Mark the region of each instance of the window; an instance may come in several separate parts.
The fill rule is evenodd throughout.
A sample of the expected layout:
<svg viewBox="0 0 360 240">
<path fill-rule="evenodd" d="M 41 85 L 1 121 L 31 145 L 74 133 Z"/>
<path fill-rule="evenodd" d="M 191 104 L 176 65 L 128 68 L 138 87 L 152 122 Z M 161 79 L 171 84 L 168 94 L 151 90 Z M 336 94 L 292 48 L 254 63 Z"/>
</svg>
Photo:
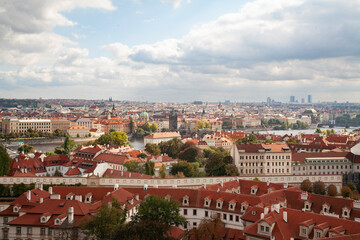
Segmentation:
<svg viewBox="0 0 360 240">
<path fill-rule="evenodd" d="M 265 229 L 264 226 L 260 225 L 262 226 L 260 227 L 262 232 L 264 232 Z"/>
<path fill-rule="evenodd" d="M 321 232 L 318 231 L 316 234 L 317 238 L 320 238 L 321 236 Z"/>
<path fill-rule="evenodd" d="M 205 211 L 205 217 L 206 217 L 210 216 L 208 215 L 208 211 Z"/>
<path fill-rule="evenodd" d="M 182 210 L 184 211 L 184 215 L 187 215 L 187 209 Z"/>
<path fill-rule="evenodd" d="M 268 230 L 270 230 L 268 226 L 266 226 L 265 231 L 268 232 L 270 231 Z"/>
<path fill-rule="evenodd" d="M 28 227 L 27 230 L 27 234 L 30 235 L 32 234 L 32 227 Z"/>
<path fill-rule="evenodd" d="M 306 228 L 302 228 L 301 232 L 303 236 L 306 236 L 307 235 L 307 231 Z"/>
<path fill-rule="evenodd" d="M 4 228 L 3 233 L 3 239 L 6 240 L 8 239 L 8 230 L 5 230 Z"/>
<path fill-rule="evenodd" d="M 232 221 L 233 221 L 233 215 L 229 215 L 229 220 Z"/>
<path fill-rule="evenodd" d="M 238 222 L 239 222 L 239 216 L 235 216 L 235 221 Z"/>
<path fill-rule="evenodd" d="M 16 229 L 16 233 L 17 235 L 21 235 L 21 227 L 17 227 Z"/>
<path fill-rule="evenodd" d="M 8 217 L 4 217 L 3 222 L 5 225 L 8 221 Z"/>
<path fill-rule="evenodd" d="M 227 214 L 223 214 L 223 220 L 226 220 L 227 218 Z"/>
<path fill-rule="evenodd" d="M 187 229 L 187 223 L 184 224 L 184 229 Z"/>
<path fill-rule="evenodd" d="M 193 226 L 194 228 L 197 227 L 197 222 L 193 222 Z"/>
<path fill-rule="evenodd" d="M 49 228 L 48 231 L 48 235 L 51 236 L 52 234 L 52 229 Z"/>
<path fill-rule="evenodd" d="M 196 216 L 197 214 L 197 210 L 195 209 L 193 209 L 193 215 Z"/>
</svg>

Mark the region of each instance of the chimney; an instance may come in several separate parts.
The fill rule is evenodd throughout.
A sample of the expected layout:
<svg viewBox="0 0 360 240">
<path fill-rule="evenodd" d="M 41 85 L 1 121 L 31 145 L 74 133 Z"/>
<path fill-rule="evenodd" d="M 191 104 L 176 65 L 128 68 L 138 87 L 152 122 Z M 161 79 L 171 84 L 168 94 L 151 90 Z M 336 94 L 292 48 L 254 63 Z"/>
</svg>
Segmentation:
<svg viewBox="0 0 360 240">
<path fill-rule="evenodd" d="M 31 201 L 31 192 L 29 189 L 27 192 L 27 200 L 30 201 Z"/>
<path fill-rule="evenodd" d="M 71 205 L 71 207 L 69 207 L 68 212 L 68 222 L 69 224 L 73 224 L 74 220 L 74 209 Z"/>
<path fill-rule="evenodd" d="M 264 213 L 261 213 L 260 215 L 260 219 L 263 219 L 264 217 Z"/>
<path fill-rule="evenodd" d="M 139 201 L 139 194 L 136 194 L 135 197 L 136 200 Z"/>
<path fill-rule="evenodd" d="M 49 194 L 53 194 L 53 188 L 51 187 L 50 186 L 48 190 Z"/>
<path fill-rule="evenodd" d="M 118 190 L 119 189 L 119 185 L 117 184 L 114 185 L 114 190 Z"/>
<path fill-rule="evenodd" d="M 223 186 L 223 181 L 220 181 L 220 184 L 222 188 Z"/>
<path fill-rule="evenodd" d="M 40 198 L 39 203 L 43 203 L 43 198 Z"/>
<path fill-rule="evenodd" d="M 266 207 L 264 209 L 264 214 L 267 215 L 269 211 L 269 209 L 270 208 Z"/>
<path fill-rule="evenodd" d="M 121 176 L 123 176 L 123 171 L 121 171 Z"/>
<path fill-rule="evenodd" d="M 283 219 L 286 223 L 287 221 L 287 212 L 285 211 L 283 211 Z"/>
<path fill-rule="evenodd" d="M 144 186 L 144 191 L 147 191 L 148 187 L 148 185 L 146 183 Z"/>
</svg>

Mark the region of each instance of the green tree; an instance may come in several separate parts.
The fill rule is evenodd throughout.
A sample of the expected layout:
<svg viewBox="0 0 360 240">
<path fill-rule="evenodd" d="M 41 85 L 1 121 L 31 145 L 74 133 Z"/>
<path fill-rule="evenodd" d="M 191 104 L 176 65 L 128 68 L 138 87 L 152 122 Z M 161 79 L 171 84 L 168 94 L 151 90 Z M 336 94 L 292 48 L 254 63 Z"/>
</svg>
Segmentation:
<svg viewBox="0 0 360 240">
<path fill-rule="evenodd" d="M 68 154 L 72 152 L 76 147 L 76 145 L 74 141 L 69 138 L 69 136 L 66 136 L 63 145 L 62 143 L 62 148 L 63 148 L 66 154 Z"/>
<path fill-rule="evenodd" d="M 76 136 L 78 138 L 80 138 L 80 134 L 78 132 Z"/>
<path fill-rule="evenodd" d="M 152 123 L 151 127 L 150 128 L 151 132 L 158 132 L 158 125 L 156 123 Z"/>
<path fill-rule="evenodd" d="M 161 223 L 167 224 L 169 227 L 173 225 L 183 225 L 187 222 L 185 218 L 179 214 L 179 208 L 180 204 L 176 201 L 171 198 L 168 200 L 151 195 L 144 199 L 140 204 L 137 214 L 131 220 L 135 222 L 144 221 L 155 221 Z M 164 229 L 164 235 L 168 229 Z"/>
<path fill-rule="evenodd" d="M 211 125 L 208 121 L 204 120 L 200 120 L 196 125 L 196 129 L 200 130 L 201 129 L 210 129 L 211 127 Z"/>
<path fill-rule="evenodd" d="M 316 194 L 319 194 L 324 195 L 326 192 L 325 186 L 324 182 L 323 182 L 319 180 L 319 181 L 314 182 L 313 186 L 312 187 L 312 192 Z"/>
<path fill-rule="evenodd" d="M 342 187 L 341 191 L 341 195 L 345 198 L 348 198 L 352 196 L 352 192 L 350 188 L 347 186 L 343 186 L 345 187 Z"/>
<path fill-rule="evenodd" d="M 352 191 L 356 190 L 356 188 L 355 184 L 351 181 L 350 180 L 347 184 L 347 185 L 351 190 Z"/>
<path fill-rule="evenodd" d="M 147 122 L 142 126 L 141 127 L 142 129 L 147 132 L 151 132 L 151 124 L 148 122 Z"/>
<path fill-rule="evenodd" d="M 145 151 L 154 156 L 160 156 L 161 154 L 161 150 L 159 146 L 160 145 L 148 143 L 145 146 Z"/>
<path fill-rule="evenodd" d="M 139 158 L 143 158 L 143 159 L 147 157 L 147 155 L 145 153 L 141 153 L 136 156 Z"/>
<path fill-rule="evenodd" d="M 223 176 L 227 175 L 226 170 L 226 165 L 232 163 L 232 158 L 227 151 L 216 150 L 210 154 L 208 159 L 206 162 L 205 169 L 206 173 L 210 176 Z"/>
<path fill-rule="evenodd" d="M 178 158 L 184 160 L 191 162 L 198 162 L 201 157 L 202 157 L 202 153 L 200 149 L 194 145 L 193 145 L 191 146 L 190 146 L 181 151 L 178 155 Z"/>
<path fill-rule="evenodd" d="M 161 142 L 160 141 L 159 146 L 161 150 L 161 153 L 166 154 L 171 157 L 173 158 L 177 158 L 180 152 L 183 145 L 183 144 L 180 139 L 176 138 L 174 138 L 170 140 L 165 142 Z"/>
<path fill-rule="evenodd" d="M 266 144 L 271 144 L 275 142 L 270 139 L 267 139 L 263 142 Z"/>
<path fill-rule="evenodd" d="M 113 131 L 109 133 L 101 135 L 95 142 L 96 143 L 102 145 L 121 145 L 121 146 L 130 144 L 129 143 L 128 138 L 126 134 L 126 133 L 118 131 Z"/>
<path fill-rule="evenodd" d="M 12 187 L 12 195 L 16 197 L 20 196 L 21 195 L 27 191 L 28 189 L 24 183 L 16 184 L 15 182 Z"/>
<path fill-rule="evenodd" d="M 155 163 L 152 161 L 147 161 L 145 164 L 145 174 L 153 176 L 155 175 Z"/>
<path fill-rule="evenodd" d="M 186 161 L 182 161 L 180 159 L 177 163 L 173 163 L 170 172 L 170 174 L 175 176 L 176 175 L 181 172 L 187 177 L 193 177 L 195 174 L 194 166 L 190 163 Z"/>
<path fill-rule="evenodd" d="M 123 211 L 120 207 L 118 202 L 114 199 L 111 207 L 103 203 L 98 211 L 95 215 L 90 218 L 86 218 L 80 225 L 84 231 L 86 235 L 87 239 L 107 240 L 112 238 L 115 232 L 119 227 L 125 223 L 127 211 Z"/>
<path fill-rule="evenodd" d="M 256 177 L 252 180 L 255 181 L 259 181 L 261 180 L 257 177 Z"/>
<path fill-rule="evenodd" d="M 334 185 L 332 184 L 328 186 L 327 191 L 329 196 L 336 196 L 338 194 L 337 187 Z"/>
<path fill-rule="evenodd" d="M 66 154 L 66 152 L 64 148 L 60 147 L 56 147 L 54 151 L 55 154 Z"/>
<path fill-rule="evenodd" d="M 198 227 L 190 230 L 186 233 L 186 238 L 184 239 L 201 240 L 209 240 L 207 239 L 215 240 L 219 240 L 223 239 L 223 231 L 224 225 L 221 220 L 220 215 L 217 215 L 217 216 L 210 219 L 203 219 Z"/>
<path fill-rule="evenodd" d="M 305 179 L 305 181 L 304 179 L 300 186 L 300 189 L 304 191 L 311 192 L 312 190 L 312 184 L 310 180 L 309 179 Z"/>
<path fill-rule="evenodd" d="M 131 161 L 129 161 L 124 164 L 125 168 L 126 166 L 127 171 L 131 172 L 144 173 L 144 169 L 143 166 L 141 166 L 139 162 Z"/>
<path fill-rule="evenodd" d="M 114 145 L 119 145 L 121 146 L 130 144 L 129 143 L 128 138 L 126 133 L 118 131 L 116 131 L 109 134 L 113 137 L 114 143 Z"/>
<path fill-rule="evenodd" d="M 130 133 L 134 133 L 135 129 L 135 124 L 132 118 L 131 117 L 129 125 L 130 131 Z"/>
<path fill-rule="evenodd" d="M 56 169 L 55 174 L 54 172 L 54 176 L 58 177 L 62 177 L 63 176 L 61 172 Z"/>
<path fill-rule="evenodd" d="M 258 143 L 258 141 L 256 135 L 252 134 L 250 134 L 250 135 L 244 138 L 240 139 L 239 139 L 235 142 L 242 144 L 240 143 L 245 144 L 251 144 Z"/>
<path fill-rule="evenodd" d="M 29 153 L 34 151 L 34 147 L 30 145 L 26 144 L 25 144 L 21 146 L 17 149 L 19 153 L 25 152 L 23 153 Z"/>
<path fill-rule="evenodd" d="M 321 134 L 322 132 L 320 128 L 317 128 L 315 132 Z"/>
<path fill-rule="evenodd" d="M 166 168 L 165 164 L 163 164 L 160 169 L 159 174 L 160 172 L 160 177 L 163 178 L 167 177 L 166 176 Z"/>
<path fill-rule="evenodd" d="M 4 176 L 4 175 L 8 174 L 9 171 L 11 166 L 11 159 L 8 153 L 7 152 L 6 148 L 1 144 L 0 145 L 0 176 Z"/>
<path fill-rule="evenodd" d="M 150 240 L 168 240 L 173 239 L 169 235 L 170 230 L 171 226 L 178 225 L 182 225 L 187 224 L 186 219 L 179 214 L 179 208 L 180 204 L 172 199 L 167 200 L 160 198 L 156 196 L 150 195 L 141 202 L 136 215 L 132 217 L 132 221 L 125 225 L 121 225 L 118 229 L 115 234 L 112 238 L 114 240 L 120 239 L 131 240 L 141 240 L 145 239 Z"/>
<path fill-rule="evenodd" d="M 226 176 L 239 176 L 239 172 L 237 167 L 235 165 L 231 164 L 226 164 L 225 167 Z"/>
</svg>

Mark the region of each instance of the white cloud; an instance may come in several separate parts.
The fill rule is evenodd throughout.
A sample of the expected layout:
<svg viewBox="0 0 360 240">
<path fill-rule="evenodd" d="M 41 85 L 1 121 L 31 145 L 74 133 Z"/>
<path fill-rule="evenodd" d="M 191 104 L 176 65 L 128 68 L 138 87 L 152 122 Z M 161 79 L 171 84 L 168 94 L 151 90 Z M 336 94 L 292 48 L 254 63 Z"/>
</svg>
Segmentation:
<svg viewBox="0 0 360 240">
<path fill-rule="evenodd" d="M 54 33 L 52 29 L 56 26 L 72 25 L 76 23 L 64 17 L 60 12 L 69 11 L 78 7 L 92 7 L 113 10 L 114 8 L 110 1 L 44 1 L 37 1 L 36 7 L 25 4 L 24 8 L 19 8 L 20 1 L 7 1 L 0 19 L 0 63 L 4 65 L 13 65 L 19 68 L 0 72 L 0 84 L 5 90 L 0 91 L 2 95 L 13 94 L 13 90 L 19 86 L 31 86 L 37 88 L 71 88 L 68 92 L 73 97 L 93 98 L 102 94 L 120 95 L 132 99 L 145 93 L 148 99 L 185 101 L 197 99 L 210 100 L 228 99 L 237 100 L 255 100 L 264 99 L 268 96 L 287 96 L 294 93 L 305 94 L 311 92 L 325 98 L 331 94 L 339 99 L 358 101 L 355 94 L 360 94 L 360 32 L 356 31 L 360 23 L 360 3 L 356 1 L 284 0 L 256 0 L 246 4 L 239 12 L 224 15 L 212 22 L 195 27 L 181 39 L 167 39 L 151 44 L 146 44 L 130 47 L 121 43 L 113 43 L 102 47 L 111 53 L 110 57 L 89 58 L 89 49 L 80 48 L 76 42 Z M 180 6 L 182 0 L 171 1 L 175 8 Z M 13 22 L 9 20 L 17 17 L 26 22 Z M 57 91 L 53 97 L 60 97 L 65 92 Z"/>
</svg>

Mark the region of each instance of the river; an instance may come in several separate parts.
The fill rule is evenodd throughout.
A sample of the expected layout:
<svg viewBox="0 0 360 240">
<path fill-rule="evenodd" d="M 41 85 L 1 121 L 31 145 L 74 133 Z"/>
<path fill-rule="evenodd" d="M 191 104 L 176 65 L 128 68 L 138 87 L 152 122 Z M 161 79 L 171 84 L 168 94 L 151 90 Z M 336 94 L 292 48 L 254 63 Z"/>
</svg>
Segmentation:
<svg viewBox="0 0 360 240">
<path fill-rule="evenodd" d="M 301 133 L 309 134 L 314 133 L 316 129 L 305 129 L 303 130 L 277 130 L 259 131 L 260 134 L 269 134 L 280 135 L 282 136 L 286 134 L 291 135 L 291 134 L 295 136 Z M 33 145 L 35 150 L 37 151 L 48 152 L 53 152 L 56 147 L 60 147 L 62 145 L 60 144 L 37 144 Z M 130 142 L 133 145 L 134 149 L 140 150 L 144 149 L 144 146 L 143 139 L 131 139 Z M 344 130 L 344 128 L 342 127 L 334 127 L 333 129 L 337 132 Z M 350 132 L 358 128 L 356 127 L 351 127 L 345 129 L 349 132 Z M 321 128 L 321 130 L 330 130 L 332 129 L 330 128 Z M 10 148 L 17 151 L 17 147 L 12 147 Z"/>
</svg>

